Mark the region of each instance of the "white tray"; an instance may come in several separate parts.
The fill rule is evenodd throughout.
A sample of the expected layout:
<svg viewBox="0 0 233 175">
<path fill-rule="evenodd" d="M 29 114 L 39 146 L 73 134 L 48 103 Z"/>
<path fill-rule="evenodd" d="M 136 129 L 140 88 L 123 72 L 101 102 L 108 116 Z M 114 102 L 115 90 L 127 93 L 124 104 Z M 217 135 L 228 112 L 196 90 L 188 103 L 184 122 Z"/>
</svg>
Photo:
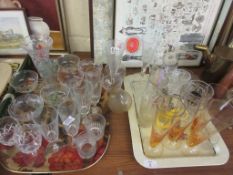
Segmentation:
<svg viewBox="0 0 233 175">
<path fill-rule="evenodd" d="M 210 143 L 213 143 L 212 146 L 214 150 L 215 154 L 207 156 L 201 155 L 203 156 L 174 157 L 176 156 L 171 157 L 151 158 L 148 157 L 144 154 L 143 147 L 141 139 L 140 130 L 137 121 L 135 105 L 134 101 L 131 107 L 128 112 L 129 121 L 132 140 L 132 143 L 134 156 L 137 162 L 142 166 L 149 169 L 167 168 L 182 167 L 206 166 L 222 165 L 226 163 L 228 161 L 229 157 L 229 152 L 227 147 L 225 143 L 220 134 L 215 134 L 214 136 L 210 138 Z M 125 90 L 129 92 L 132 98 L 133 96 L 133 92 L 131 86 L 131 82 L 136 81 L 147 80 L 149 76 L 145 75 L 143 77 L 138 74 L 134 74 L 132 75 L 126 76 L 124 82 Z"/>
</svg>

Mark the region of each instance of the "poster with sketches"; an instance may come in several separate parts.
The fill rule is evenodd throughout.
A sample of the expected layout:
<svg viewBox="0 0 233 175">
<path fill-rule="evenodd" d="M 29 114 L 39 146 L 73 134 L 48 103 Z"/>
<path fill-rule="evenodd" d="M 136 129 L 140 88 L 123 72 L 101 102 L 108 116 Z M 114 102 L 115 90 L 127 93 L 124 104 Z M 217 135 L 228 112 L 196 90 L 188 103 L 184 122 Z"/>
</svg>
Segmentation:
<svg viewBox="0 0 233 175">
<path fill-rule="evenodd" d="M 193 49 L 193 45 L 198 43 L 207 44 L 209 40 L 220 10 L 223 0 L 144 0 L 116 0 L 115 23 L 115 32 L 114 36 L 116 42 L 122 42 L 126 43 L 126 53 L 122 60 L 125 65 L 129 67 L 140 67 L 142 64 L 141 57 L 143 53 L 142 45 L 144 41 L 153 40 L 153 46 L 155 50 L 154 59 L 157 57 L 161 57 L 167 48 L 176 48 L 176 52 L 178 52 L 179 65 L 184 66 L 196 66 L 200 64 L 201 58 L 202 56 L 200 52 Z M 129 45 L 134 46 L 136 47 L 128 47 Z"/>
</svg>

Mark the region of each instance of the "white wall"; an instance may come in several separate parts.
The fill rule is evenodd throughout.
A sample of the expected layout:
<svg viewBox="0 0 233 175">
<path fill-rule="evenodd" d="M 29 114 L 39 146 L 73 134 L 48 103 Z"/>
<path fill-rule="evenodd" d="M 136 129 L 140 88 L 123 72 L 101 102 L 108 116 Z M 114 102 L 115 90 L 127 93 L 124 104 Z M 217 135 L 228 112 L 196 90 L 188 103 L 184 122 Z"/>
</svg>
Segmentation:
<svg viewBox="0 0 233 175">
<path fill-rule="evenodd" d="M 66 17 L 67 28 L 68 34 L 69 43 L 70 43 L 71 52 L 76 51 L 90 51 L 90 39 L 89 20 L 89 15 L 88 0 L 64 0 L 64 9 Z"/>
</svg>

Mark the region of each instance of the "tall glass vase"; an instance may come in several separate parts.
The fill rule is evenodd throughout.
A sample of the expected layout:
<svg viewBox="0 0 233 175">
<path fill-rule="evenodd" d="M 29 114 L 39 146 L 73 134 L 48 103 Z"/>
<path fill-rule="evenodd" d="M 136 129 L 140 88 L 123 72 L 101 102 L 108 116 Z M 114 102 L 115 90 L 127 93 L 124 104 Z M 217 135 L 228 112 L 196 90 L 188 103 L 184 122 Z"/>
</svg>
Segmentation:
<svg viewBox="0 0 233 175">
<path fill-rule="evenodd" d="M 31 58 L 33 62 L 33 63 L 41 77 L 42 78 L 46 81 L 49 81 L 54 79 L 55 73 L 55 66 L 51 60 L 49 58 L 49 52 L 53 42 L 52 38 L 47 36 L 41 35 L 33 35 L 25 37 L 24 42 L 22 47 L 27 51 Z"/>
</svg>

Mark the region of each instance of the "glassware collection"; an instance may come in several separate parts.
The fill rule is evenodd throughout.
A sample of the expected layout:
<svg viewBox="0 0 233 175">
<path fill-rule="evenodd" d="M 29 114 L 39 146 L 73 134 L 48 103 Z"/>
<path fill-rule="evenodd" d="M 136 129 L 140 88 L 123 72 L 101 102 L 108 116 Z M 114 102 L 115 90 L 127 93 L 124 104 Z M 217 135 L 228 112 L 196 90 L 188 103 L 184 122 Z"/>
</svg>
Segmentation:
<svg viewBox="0 0 233 175">
<path fill-rule="evenodd" d="M 227 91 L 223 94 L 218 90 L 224 88 L 217 84 L 209 84 L 201 80 L 196 80 L 192 79 L 192 74 L 185 69 L 177 68 L 175 57 L 169 58 L 173 53 L 165 52 L 162 64 L 156 64 L 150 65 L 148 77 L 145 77 L 141 80 L 133 80 L 131 83 L 131 87 L 133 94 L 138 123 L 142 139 L 143 147 L 145 155 L 151 158 L 156 158 L 166 156 L 191 156 L 198 156 L 197 149 L 201 150 L 205 146 L 207 140 L 216 133 L 233 125 L 233 120 L 232 116 L 233 110 L 233 101 L 232 96 L 226 95 L 231 92 Z M 180 155 L 176 154 L 181 151 Z M 162 153 L 166 151 L 168 153 Z"/>
<path fill-rule="evenodd" d="M 38 167 L 43 166 L 47 159 L 49 166 L 49 170 L 62 170 L 79 169 L 91 164 L 103 155 L 106 145 L 104 141 L 107 118 L 103 113 L 99 103 L 104 92 L 108 95 L 107 106 L 113 112 L 117 113 L 128 112 L 133 100 L 128 92 L 121 87 L 126 73 L 126 68 L 120 63 L 126 46 L 110 40 L 102 50 L 107 56 L 107 65 L 97 64 L 92 60 L 82 60 L 77 56 L 70 54 L 61 56 L 55 61 L 49 59 L 49 50 L 53 40 L 47 36 L 33 35 L 26 38 L 23 46 L 28 52 L 37 71 L 29 70 L 16 71 L 9 84 L 19 95 L 13 98 L 8 110 L 8 116 L 2 117 L 0 124 L 0 143 L 7 147 L 14 147 L 17 151 L 12 159 L 20 167 L 29 166 Z M 137 81 L 131 82 L 135 101 L 138 125 L 142 128 L 150 128 L 150 138 L 144 140 L 152 152 L 157 152 L 156 157 L 160 155 L 164 147 L 171 149 L 177 149 L 181 146 L 181 142 L 190 148 L 194 147 L 206 140 L 213 134 L 224 129 L 233 124 L 231 116 L 233 109 L 232 98 L 227 97 L 223 98 L 217 98 L 214 85 L 208 84 L 200 80 L 192 80 L 189 72 L 184 69 L 177 68 L 177 59 L 175 49 L 170 47 L 165 47 L 162 54 L 152 47 L 153 43 L 144 43 L 142 59 L 143 63 L 140 76 L 145 78 L 149 66 L 149 75 L 147 81 Z M 206 129 L 211 124 L 215 125 L 214 130 Z M 60 137 L 63 131 L 67 135 L 65 139 Z M 39 76 L 42 80 L 41 87 L 38 86 Z M 25 159 L 32 160 L 28 163 Z"/>
<path fill-rule="evenodd" d="M 49 50 L 53 40 L 49 36 L 34 35 L 26 37 L 22 47 L 28 51 L 36 70 L 20 70 L 13 74 L 10 85 L 14 90 L 16 95 L 12 98 L 8 107 L 7 114 L 1 118 L 0 133 L 0 144 L 15 151 L 11 158 L 19 167 L 36 168 L 40 167 L 48 163 L 48 170 L 57 171 L 80 169 L 84 168 L 93 164 L 102 157 L 107 147 L 109 136 L 107 115 L 109 110 L 102 112 L 103 106 L 99 103 L 104 92 L 108 94 L 108 104 L 104 107 L 115 112 L 126 112 L 129 108 L 132 102 L 130 95 L 121 88 L 125 74 L 125 69 L 120 63 L 119 59 L 121 55 L 120 49 L 114 46 L 113 41 L 106 50 L 109 54 L 109 58 L 108 63 L 104 68 L 102 64 L 95 64 L 93 60 L 81 60 L 78 56 L 70 54 L 63 55 L 53 60 L 49 58 Z"/>
</svg>

